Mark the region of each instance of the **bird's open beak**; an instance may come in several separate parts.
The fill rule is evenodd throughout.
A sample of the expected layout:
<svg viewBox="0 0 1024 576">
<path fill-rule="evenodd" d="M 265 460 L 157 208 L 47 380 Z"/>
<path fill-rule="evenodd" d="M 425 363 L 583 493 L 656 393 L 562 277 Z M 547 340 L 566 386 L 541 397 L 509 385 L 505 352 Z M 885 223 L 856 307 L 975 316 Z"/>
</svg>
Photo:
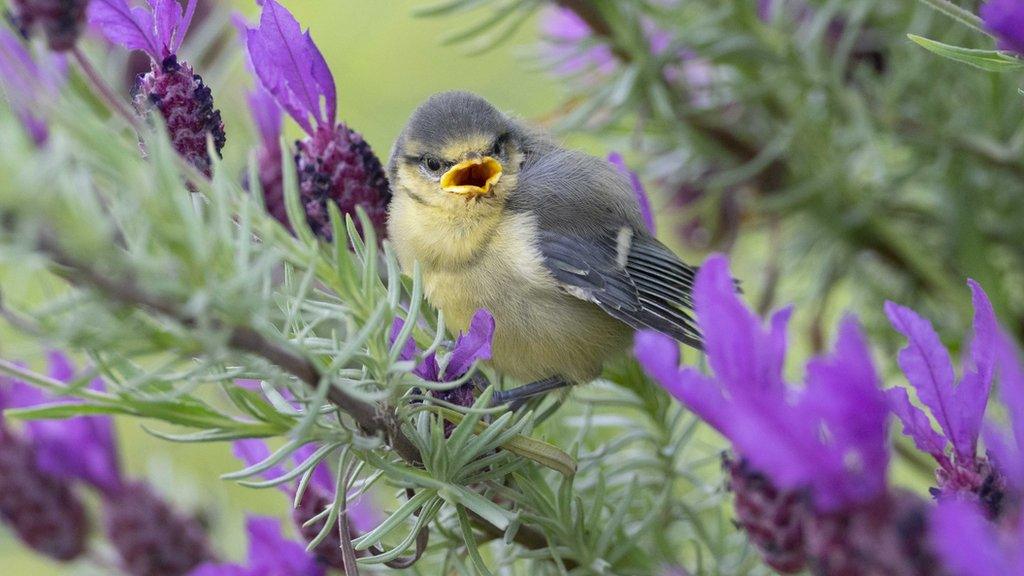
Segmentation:
<svg viewBox="0 0 1024 576">
<path fill-rule="evenodd" d="M 444 191 L 472 198 L 488 194 L 494 185 L 499 181 L 503 171 L 501 163 L 489 156 L 484 158 L 466 160 L 452 167 L 441 177 L 440 184 Z"/>
</svg>

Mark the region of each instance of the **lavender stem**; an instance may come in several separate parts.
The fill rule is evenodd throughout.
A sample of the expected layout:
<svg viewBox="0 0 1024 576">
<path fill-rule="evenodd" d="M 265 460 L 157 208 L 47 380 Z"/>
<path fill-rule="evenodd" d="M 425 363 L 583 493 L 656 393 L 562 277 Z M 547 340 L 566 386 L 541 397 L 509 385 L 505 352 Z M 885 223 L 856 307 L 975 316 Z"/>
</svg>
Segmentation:
<svg viewBox="0 0 1024 576">
<path fill-rule="evenodd" d="M 116 94 L 98 72 L 78 46 L 75 46 L 71 51 L 73 55 L 79 64 L 82 70 L 102 99 L 109 107 L 123 118 L 134 128 L 138 127 L 138 118 L 125 104 L 123 100 L 119 97 Z"/>
</svg>

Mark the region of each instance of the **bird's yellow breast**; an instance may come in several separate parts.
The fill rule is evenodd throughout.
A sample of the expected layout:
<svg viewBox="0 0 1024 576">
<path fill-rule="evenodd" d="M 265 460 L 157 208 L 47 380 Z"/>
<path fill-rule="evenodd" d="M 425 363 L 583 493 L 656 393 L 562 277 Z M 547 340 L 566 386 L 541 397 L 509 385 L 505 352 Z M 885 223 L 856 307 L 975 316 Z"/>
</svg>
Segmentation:
<svg viewBox="0 0 1024 576">
<path fill-rule="evenodd" d="M 420 261 L 427 299 L 445 314 L 446 321 L 453 331 L 466 330 L 474 312 L 480 308 L 489 309 L 496 322 L 492 364 L 502 373 L 525 382 L 558 375 L 583 383 L 599 375 L 603 363 L 628 345 L 632 333 L 626 326 L 608 316 L 595 305 L 565 294 L 547 271 L 536 243 L 537 235 L 536 220 L 531 214 L 507 212 L 493 207 L 466 207 L 464 214 L 437 211 L 399 195 L 393 202 L 389 220 L 389 233 L 404 269 L 410 272 L 414 261 Z"/>
</svg>

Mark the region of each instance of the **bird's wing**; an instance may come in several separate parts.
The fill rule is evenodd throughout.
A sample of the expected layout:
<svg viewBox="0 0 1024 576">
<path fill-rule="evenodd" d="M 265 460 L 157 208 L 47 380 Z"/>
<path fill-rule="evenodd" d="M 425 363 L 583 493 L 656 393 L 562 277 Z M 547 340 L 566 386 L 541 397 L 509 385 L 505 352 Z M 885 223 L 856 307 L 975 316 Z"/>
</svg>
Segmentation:
<svg viewBox="0 0 1024 576">
<path fill-rule="evenodd" d="M 594 236 L 582 236 L 547 230 L 540 231 L 538 242 L 547 269 L 566 292 L 578 298 L 595 303 L 611 316 L 636 329 L 654 329 L 698 349 L 702 347 L 700 334 L 689 311 L 693 306 L 691 295 L 695 270 L 682 262 L 665 246 L 645 233 L 636 231 L 630 226 L 623 226 L 616 231 Z"/>
</svg>

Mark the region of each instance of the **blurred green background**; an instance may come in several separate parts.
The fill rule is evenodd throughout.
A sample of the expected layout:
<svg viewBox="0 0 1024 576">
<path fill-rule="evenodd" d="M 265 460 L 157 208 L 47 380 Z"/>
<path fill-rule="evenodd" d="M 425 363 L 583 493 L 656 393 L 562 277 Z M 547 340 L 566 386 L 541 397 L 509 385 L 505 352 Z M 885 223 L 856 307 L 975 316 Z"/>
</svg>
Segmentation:
<svg viewBox="0 0 1024 576">
<path fill-rule="evenodd" d="M 509 42 L 485 54 L 471 55 L 465 46 L 443 47 L 438 40 L 458 23 L 450 19 L 426 19 L 413 17 L 413 9 L 426 3 L 412 0 L 283 0 L 301 22 L 309 27 L 332 69 L 338 87 L 339 117 L 364 134 L 383 161 L 412 109 L 429 95 L 442 90 L 465 89 L 481 94 L 508 112 L 534 119 L 556 107 L 564 95 L 557 83 L 534 66 L 529 54 L 538 32 L 530 21 Z M 146 477 L 182 508 L 197 512 L 212 525 L 219 551 L 234 559 L 244 558 L 243 516 L 249 512 L 287 517 L 289 503 L 277 490 L 251 490 L 217 479 L 221 474 L 241 468 L 226 445 L 176 445 L 151 437 L 141 429 L 139 420 L 118 420 L 123 460 L 128 474 Z M 250 82 L 239 57 L 234 59 L 230 68 L 218 74 L 204 74 L 225 117 L 229 144 L 225 151 L 229 161 L 241 162 L 247 148 L 230 142 L 253 142 L 243 95 Z M 0 576 L 44 576 L 82 573 L 83 567 L 63 567 L 25 551 L 9 532 L 0 526 Z M 4 282 L 6 299 L 12 302 L 39 300 L 60 287 L 55 283 L 23 269 L 0 269 Z M 0 328 L 0 354 L 7 359 L 21 359 L 42 370 L 45 364 L 37 344 L 11 331 L 4 324 Z M 255 3 L 236 0 L 233 4 L 247 14 L 254 14 Z"/>
</svg>

